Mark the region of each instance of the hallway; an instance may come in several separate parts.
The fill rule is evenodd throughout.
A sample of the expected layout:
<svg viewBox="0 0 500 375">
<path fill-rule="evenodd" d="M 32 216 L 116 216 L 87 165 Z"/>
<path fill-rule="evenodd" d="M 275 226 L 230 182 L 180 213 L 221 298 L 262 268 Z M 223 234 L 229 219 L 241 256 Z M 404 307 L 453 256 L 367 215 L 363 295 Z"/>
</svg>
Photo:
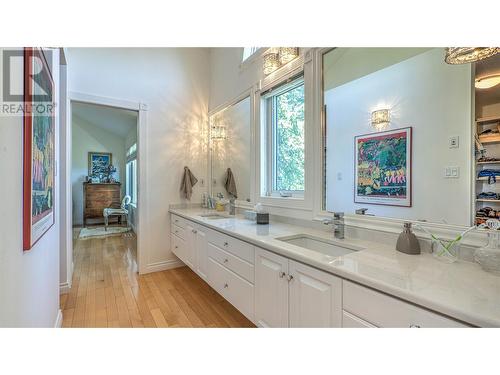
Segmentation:
<svg viewBox="0 0 500 375">
<path fill-rule="evenodd" d="M 76 239 L 74 243 L 74 255 L 75 265 L 72 288 L 68 294 L 61 295 L 61 309 L 63 313 L 63 327 L 253 327 L 252 323 L 187 267 L 168 270 L 140 276 L 136 272 L 136 236 L 131 234 L 102 238 Z"/>
</svg>

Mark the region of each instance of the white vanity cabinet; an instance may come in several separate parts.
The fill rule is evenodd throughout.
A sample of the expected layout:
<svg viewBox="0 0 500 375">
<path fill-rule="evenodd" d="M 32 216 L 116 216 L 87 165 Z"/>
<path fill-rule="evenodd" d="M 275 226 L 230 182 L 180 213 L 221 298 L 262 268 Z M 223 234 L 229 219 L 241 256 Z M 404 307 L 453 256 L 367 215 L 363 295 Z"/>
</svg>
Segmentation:
<svg viewBox="0 0 500 375">
<path fill-rule="evenodd" d="M 172 250 L 174 254 L 249 319 L 260 327 L 418 327 L 467 327 L 466 324 L 389 295 L 341 278 L 266 250 L 255 247 L 251 244 L 176 215 L 172 213 L 171 228 Z"/>
<path fill-rule="evenodd" d="M 431 311 L 371 289 L 349 281 L 343 280 L 343 321 L 342 326 L 351 328 L 358 327 L 430 328 L 452 328 L 469 327 L 465 324 Z"/>
<path fill-rule="evenodd" d="M 257 249 L 255 259 L 255 319 L 258 325 L 264 327 L 341 327 L 342 315 L 342 282 L 340 278 L 262 249 Z"/>
</svg>

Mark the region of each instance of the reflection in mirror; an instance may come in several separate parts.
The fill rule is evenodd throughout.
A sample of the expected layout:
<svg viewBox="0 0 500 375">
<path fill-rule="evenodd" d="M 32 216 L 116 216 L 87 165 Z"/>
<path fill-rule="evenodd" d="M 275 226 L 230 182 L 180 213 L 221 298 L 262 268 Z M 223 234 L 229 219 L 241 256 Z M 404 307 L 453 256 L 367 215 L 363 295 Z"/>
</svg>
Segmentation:
<svg viewBox="0 0 500 375">
<path fill-rule="evenodd" d="M 250 181 L 251 113 L 250 96 L 226 108 L 210 117 L 211 131 L 211 192 L 212 196 L 216 196 L 221 192 L 225 198 L 235 197 L 239 201 L 250 202 Z M 231 171 L 232 179 L 228 179 L 228 169 Z"/>
<path fill-rule="evenodd" d="M 472 127 L 472 84 L 471 65 L 449 65 L 444 62 L 444 48 L 335 48 L 323 55 L 324 150 L 323 210 L 350 213 L 462 225 L 471 225 Z"/>
</svg>

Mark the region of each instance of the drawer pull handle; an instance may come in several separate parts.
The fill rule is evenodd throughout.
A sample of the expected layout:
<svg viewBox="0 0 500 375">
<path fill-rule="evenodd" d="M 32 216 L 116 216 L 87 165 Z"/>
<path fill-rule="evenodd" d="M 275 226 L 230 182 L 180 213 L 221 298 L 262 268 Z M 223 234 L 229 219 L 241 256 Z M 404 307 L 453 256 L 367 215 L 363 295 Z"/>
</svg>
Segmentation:
<svg viewBox="0 0 500 375">
<path fill-rule="evenodd" d="M 279 275 L 280 278 L 284 278 L 286 274 L 285 272 L 280 272 Z"/>
<path fill-rule="evenodd" d="M 412 324 L 411 323 L 410 328 L 421 328 L 420 325 Z"/>
<path fill-rule="evenodd" d="M 290 282 L 294 279 L 293 275 L 288 275 L 287 280 L 288 278 L 289 283 Z"/>
<path fill-rule="evenodd" d="M 224 285 L 224 288 L 228 288 L 228 284 L 226 282 Z"/>
<path fill-rule="evenodd" d="M 224 263 L 228 263 L 228 259 L 226 259 L 228 258 L 224 259 Z"/>
<path fill-rule="evenodd" d="M 228 242 L 224 242 L 224 246 L 227 247 L 229 245 Z"/>
</svg>

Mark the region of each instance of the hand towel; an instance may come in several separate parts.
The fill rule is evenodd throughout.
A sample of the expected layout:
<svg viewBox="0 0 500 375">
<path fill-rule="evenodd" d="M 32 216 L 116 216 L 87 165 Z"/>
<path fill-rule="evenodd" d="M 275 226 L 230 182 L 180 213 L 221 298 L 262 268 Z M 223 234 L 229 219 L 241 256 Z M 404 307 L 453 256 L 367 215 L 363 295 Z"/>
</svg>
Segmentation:
<svg viewBox="0 0 500 375">
<path fill-rule="evenodd" d="M 198 180 L 196 178 L 192 173 L 186 165 L 184 168 L 184 173 L 182 178 L 181 185 L 180 189 L 184 197 L 190 200 L 192 195 L 192 187 L 196 184 Z"/>
<path fill-rule="evenodd" d="M 237 192 L 235 179 L 233 174 L 230 168 L 228 168 L 226 177 L 224 185 L 227 192 L 230 194 L 235 198 L 237 198 Z"/>
</svg>

